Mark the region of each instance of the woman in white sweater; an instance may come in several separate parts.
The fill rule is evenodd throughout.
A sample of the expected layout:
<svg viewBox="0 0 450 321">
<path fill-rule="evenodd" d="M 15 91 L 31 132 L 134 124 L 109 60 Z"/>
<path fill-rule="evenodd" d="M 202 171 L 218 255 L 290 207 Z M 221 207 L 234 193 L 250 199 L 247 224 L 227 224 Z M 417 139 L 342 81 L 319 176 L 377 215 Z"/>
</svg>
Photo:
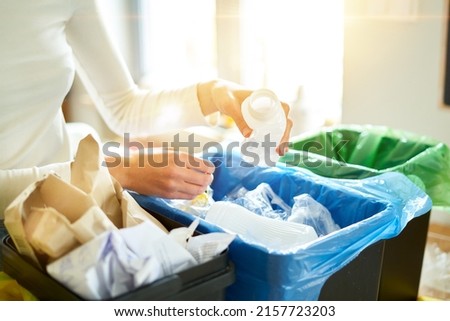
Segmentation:
<svg viewBox="0 0 450 321">
<path fill-rule="evenodd" d="M 178 89 L 156 92 L 139 89 L 133 81 L 123 61 L 109 39 L 101 20 L 95 0 L 0 0 L 0 7 L 0 192 L 0 223 L 5 208 L 24 188 L 50 171 L 54 171 L 64 178 L 69 178 L 69 166 L 73 153 L 70 149 L 69 136 L 61 108 L 62 103 L 72 85 L 75 71 L 79 73 L 107 124 L 118 134 L 129 133 L 138 137 L 206 123 L 205 116 L 218 112 L 228 115 L 234 119 L 242 134 L 247 137 L 252 131 L 245 123 L 240 112 L 240 103 L 252 92 L 235 84 L 221 80 L 213 80 Z M 192 198 L 201 193 L 212 180 L 213 167 L 205 161 L 191 162 L 197 166 L 180 166 L 174 162 L 165 167 L 137 166 L 132 158 L 129 166 L 115 166 L 110 168 L 110 173 L 125 187 L 142 193 L 171 198 Z M 165 111 L 170 105 L 171 110 L 176 109 L 176 119 L 166 120 Z M 282 142 L 288 141 L 291 124 L 290 119 Z M 287 116 L 289 107 L 283 103 Z M 167 152 L 164 156 L 170 158 L 174 156 Z M 112 162 L 123 164 L 123 159 Z"/>
</svg>

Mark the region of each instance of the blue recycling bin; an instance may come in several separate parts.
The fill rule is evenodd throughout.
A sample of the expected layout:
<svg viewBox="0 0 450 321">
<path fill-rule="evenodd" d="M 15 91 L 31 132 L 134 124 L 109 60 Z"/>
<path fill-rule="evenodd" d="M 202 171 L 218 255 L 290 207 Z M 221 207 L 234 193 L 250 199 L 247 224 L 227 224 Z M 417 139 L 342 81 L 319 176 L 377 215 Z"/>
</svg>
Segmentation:
<svg viewBox="0 0 450 321">
<path fill-rule="evenodd" d="M 288 205 L 292 205 L 294 196 L 307 193 L 329 210 L 334 220 L 342 229 L 319 238 L 294 251 L 288 252 L 277 252 L 258 245 L 247 243 L 238 236 L 229 247 L 229 256 L 235 266 L 236 280 L 226 291 L 226 300 L 375 300 L 380 299 L 380 291 L 384 290 L 381 281 L 385 270 L 390 270 L 384 262 L 386 249 L 399 250 L 403 246 L 408 246 L 408 242 L 413 236 L 402 242 L 400 248 L 391 246 L 386 242 L 396 239 L 410 222 L 420 219 L 427 219 L 432 205 L 429 197 L 403 174 L 391 172 L 363 179 L 348 180 L 323 177 L 302 168 L 292 167 L 280 164 L 276 167 L 258 167 L 245 163 L 238 153 L 207 155 L 216 167 L 212 186 L 215 201 L 221 200 L 231 191 L 241 186 L 250 191 L 264 182 L 269 184 L 276 194 L 280 196 Z M 188 226 L 197 217 L 171 206 L 164 199 L 132 193 L 139 204 L 153 214 L 177 221 Z M 219 227 L 201 219 L 199 229 L 202 233 L 224 231 Z M 407 266 L 408 262 L 402 263 L 401 257 L 403 253 L 394 253 L 399 259 L 400 268 L 408 274 L 408 269 L 420 269 L 422 266 Z M 420 257 L 423 248 L 416 249 Z"/>
</svg>

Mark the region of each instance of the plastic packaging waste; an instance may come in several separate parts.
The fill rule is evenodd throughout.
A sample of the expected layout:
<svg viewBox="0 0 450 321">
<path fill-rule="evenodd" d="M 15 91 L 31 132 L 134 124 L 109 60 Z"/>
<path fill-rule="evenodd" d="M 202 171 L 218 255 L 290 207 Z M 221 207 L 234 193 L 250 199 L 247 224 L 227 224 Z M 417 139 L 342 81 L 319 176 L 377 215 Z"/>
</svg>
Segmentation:
<svg viewBox="0 0 450 321">
<path fill-rule="evenodd" d="M 260 89 L 255 91 L 243 101 L 241 108 L 242 114 L 246 122 L 253 131 L 250 137 L 242 141 L 241 150 L 243 160 L 254 165 L 267 166 L 274 166 L 280 157 L 276 152 L 276 148 L 279 144 L 286 127 L 286 118 L 281 103 L 277 97 L 272 91 L 265 89 Z"/>
<path fill-rule="evenodd" d="M 222 200 L 226 201 L 230 201 L 246 208 L 252 212 L 262 216 L 274 219 L 286 220 L 289 216 L 291 212 L 291 207 L 284 202 L 279 196 L 274 193 L 269 184 L 265 183 L 262 183 L 254 189 L 249 191 L 243 187 L 240 188 L 236 191 L 231 192 L 228 196 Z"/>
<path fill-rule="evenodd" d="M 277 251 L 291 251 L 298 248 L 303 245 L 317 239 L 317 234 L 311 226 L 291 222 L 276 220 L 258 215 L 239 205 L 230 202 L 222 201 L 218 201 L 211 206 L 205 218 L 205 220 L 238 235 L 243 239 L 249 242 L 267 247 L 269 249 Z"/>
<path fill-rule="evenodd" d="M 252 190 L 248 190 L 241 186 L 224 197 L 222 201 L 229 201 L 242 206 L 254 213 L 268 218 L 308 225 L 314 228 L 319 237 L 323 236 L 340 229 L 339 225 L 335 223 L 331 214 L 325 206 L 318 202 L 308 193 L 304 193 L 293 197 L 293 205 L 292 207 L 285 203 L 282 198 L 275 193 L 268 183 L 262 183 Z"/>
<path fill-rule="evenodd" d="M 420 283 L 420 293 L 425 296 L 443 300 L 450 300 L 450 237 L 449 235 L 437 233 L 431 229 L 428 231 L 427 243 L 424 255 Z"/>
<path fill-rule="evenodd" d="M 192 200 L 178 199 L 164 199 L 169 205 L 189 213 L 201 218 L 204 218 L 212 203 L 214 203 L 213 195 L 213 191 L 209 186 L 204 193 L 200 194 Z"/>
<path fill-rule="evenodd" d="M 294 197 L 294 204 L 292 208 L 291 214 L 286 221 L 299 223 L 308 225 L 312 226 L 315 230 L 319 237 L 323 236 L 340 229 L 339 225 L 335 223 L 330 213 L 327 208 L 313 198 L 309 194 L 305 193 Z"/>
</svg>

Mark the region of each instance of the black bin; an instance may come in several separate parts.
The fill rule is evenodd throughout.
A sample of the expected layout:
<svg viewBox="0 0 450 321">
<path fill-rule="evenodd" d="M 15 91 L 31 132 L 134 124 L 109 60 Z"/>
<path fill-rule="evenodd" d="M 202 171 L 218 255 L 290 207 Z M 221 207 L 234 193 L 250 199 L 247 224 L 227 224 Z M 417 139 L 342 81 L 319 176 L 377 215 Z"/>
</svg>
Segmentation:
<svg viewBox="0 0 450 321">
<path fill-rule="evenodd" d="M 370 246 L 363 251 L 349 264 L 331 276 L 325 283 L 321 290 L 319 300 L 326 301 L 331 300 L 335 301 L 344 300 L 353 301 L 360 300 L 371 301 L 375 300 L 386 301 L 413 301 L 417 300 L 427 235 L 427 229 L 430 217 L 430 211 L 410 221 L 399 235 L 394 238 L 380 241 Z"/>
<path fill-rule="evenodd" d="M 184 301 L 199 300 L 211 301 L 224 299 L 226 288 L 233 283 L 235 277 L 233 264 L 228 260 L 228 251 L 213 259 L 175 274 L 167 276 L 130 292 L 111 299 L 115 301 L 142 301 L 146 300 L 163 301 Z M 31 293 L 39 300 L 64 301 L 84 300 L 74 293 L 18 253 L 10 236 L 8 235 L 2 239 L 1 249 L 3 256 L 3 267 L 5 272 Z M 181 226 L 179 223 L 154 215 L 169 229 Z"/>
</svg>

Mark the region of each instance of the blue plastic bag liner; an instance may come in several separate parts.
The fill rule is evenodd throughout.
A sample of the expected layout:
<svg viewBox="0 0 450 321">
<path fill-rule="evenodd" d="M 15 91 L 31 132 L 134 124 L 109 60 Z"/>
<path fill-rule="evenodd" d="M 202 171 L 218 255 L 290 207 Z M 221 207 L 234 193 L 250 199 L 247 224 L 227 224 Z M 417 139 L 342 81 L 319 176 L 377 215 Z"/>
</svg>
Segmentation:
<svg viewBox="0 0 450 321">
<path fill-rule="evenodd" d="M 249 190 L 256 188 L 260 183 L 268 183 L 271 187 L 288 205 L 293 206 L 293 196 L 307 193 L 327 208 L 341 229 L 321 237 L 294 250 L 285 252 L 271 251 L 261 246 L 247 243 L 237 236 L 229 248 L 229 256 L 235 265 L 236 277 L 235 283 L 227 288 L 226 300 L 317 300 L 323 285 L 330 276 L 350 262 L 364 249 L 380 240 L 397 237 L 409 221 L 430 211 L 432 205 L 431 200 L 424 192 L 401 173 L 391 172 L 368 178 L 351 180 L 324 177 L 302 168 L 286 166 L 281 163 L 276 167 L 254 167 L 242 161 L 239 154 L 216 154 L 208 157 L 216 166 L 212 187 L 215 201 L 221 200 L 231 191 L 242 185 Z M 158 213 L 188 226 L 197 217 L 170 206 L 164 199 L 133 194 L 141 206 L 149 211 Z M 219 227 L 202 220 L 198 230 L 203 233 L 222 231 Z"/>
</svg>

